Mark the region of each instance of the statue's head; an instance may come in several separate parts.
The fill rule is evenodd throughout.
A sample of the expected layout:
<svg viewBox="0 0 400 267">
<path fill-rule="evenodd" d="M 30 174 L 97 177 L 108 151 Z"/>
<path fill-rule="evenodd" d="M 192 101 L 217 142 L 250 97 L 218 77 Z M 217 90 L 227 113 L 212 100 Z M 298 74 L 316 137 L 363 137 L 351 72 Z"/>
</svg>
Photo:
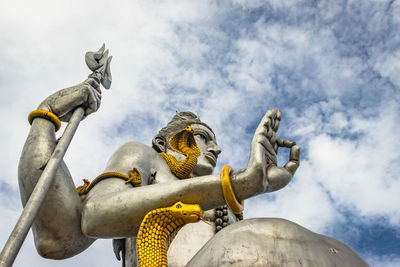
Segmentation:
<svg viewBox="0 0 400 267">
<path fill-rule="evenodd" d="M 172 150 L 169 144 L 170 138 L 183 129 L 190 125 L 194 128 L 195 141 L 199 147 L 201 153 L 196 166 L 193 171 L 193 174 L 197 176 L 211 174 L 215 166 L 218 155 L 221 151 L 216 142 L 216 139 L 213 131 L 208 125 L 200 120 L 199 116 L 191 112 L 180 112 L 175 114 L 171 121 L 167 125 L 161 129 L 157 135 L 153 138 L 152 143 L 153 148 L 158 152 L 171 154 L 176 157 L 179 161 L 183 160 L 184 156 Z"/>
</svg>

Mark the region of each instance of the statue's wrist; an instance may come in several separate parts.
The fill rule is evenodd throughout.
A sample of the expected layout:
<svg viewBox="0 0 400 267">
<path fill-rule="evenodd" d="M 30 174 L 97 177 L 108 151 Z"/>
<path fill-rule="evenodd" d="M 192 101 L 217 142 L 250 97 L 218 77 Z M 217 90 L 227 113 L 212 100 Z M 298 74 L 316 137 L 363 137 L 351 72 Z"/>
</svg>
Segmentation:
<svg viewBox="0 0 400 267">
<path fill-rule="evenodd" d="M 52 112 L 52 110 L 48 104 L 47 105 L 46 100 L 42 101 L 44 102 L 41 102 L 37 109 L 40 110 L 49 111 L 47 112 Z"/>
<path fill-rule="evenodd" d="M 237 197 L 239 200 L 243 200 L 254 196 L 260 194 L 264 192 L 262 186 L 259 185 L 254 179 L 254 173 L 247 169 L 240 169 L 232 174 L 231 180 L 232 184 L 233 187 Z"/>
<path fill-rule="evenodd" d="M 52 123 L 54 126 L 55 131 L 58 131 L 61 126 L 61 122 L 57 116 L 51 112 L 46 110 L 40 109 L 39 109 L 32 111 L 28 116 L 28 120 L 31 125 L 36 118 L 41 118 L 46 120 Z"/>
</svg>

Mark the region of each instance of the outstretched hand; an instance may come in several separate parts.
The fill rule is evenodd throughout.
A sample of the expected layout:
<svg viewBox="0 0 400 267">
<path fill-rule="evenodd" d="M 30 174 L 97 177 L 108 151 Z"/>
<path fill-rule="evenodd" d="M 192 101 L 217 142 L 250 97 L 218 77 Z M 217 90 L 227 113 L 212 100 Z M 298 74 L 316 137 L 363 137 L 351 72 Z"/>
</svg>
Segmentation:
<svg viewBox="0 0 400 267">
<path fill-rule="evenodd" d="M 276 133 L 279 128 L 281 117 L 281 111 L 274 109 L 270 109 L 265 114 L 255 132 L 252 142 L 250 157 L 247 170 L 250 174 L 261 179 L 262 187 L 262 192 L 275 191 L 283 187 L 289 183 L 299 165 L 300 155 L 300 149 L 294 142 L 284 139 L 276 139 Z M 290 148 L 290 153 L 288 162 L 282 167 L 277 167 L 277 153 L 279 147 L 283 147 Z"/>
</svg>

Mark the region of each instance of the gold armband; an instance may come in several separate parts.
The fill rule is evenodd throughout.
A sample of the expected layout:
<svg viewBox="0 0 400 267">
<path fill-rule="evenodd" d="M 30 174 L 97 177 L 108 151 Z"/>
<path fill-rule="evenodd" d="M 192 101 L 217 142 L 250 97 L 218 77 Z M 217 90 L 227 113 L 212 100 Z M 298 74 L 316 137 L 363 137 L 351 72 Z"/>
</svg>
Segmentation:
<svg viewBox="0 0 400 267">
<path fill-rule="evenodd" d="M 227 165 L 226 165 L 222 167 L 220 178 L 221 176 L 221 184 L 224 198 L 228 206 L 232 211 L 232 212 L 236 214 L 240 214 L 243 210 L 243 201 L 241 202 L 238 201 L 234 194 L 230 179 L 230 175 L 233 171 L 231 167 Z"/>
<path fill-rule="evenodd" d="M 58 131 L 61 125 L 61 123 L 58 117 L 54 114 L 48 111 L 42 110 L 34 110 L 29 114 L 28 119 L 29 123 L 32 124 L 33 120 L 38 117 L 46 119 L 50 121 L 54 124 L 55 128 L 55 131 Z"/>
</svg>

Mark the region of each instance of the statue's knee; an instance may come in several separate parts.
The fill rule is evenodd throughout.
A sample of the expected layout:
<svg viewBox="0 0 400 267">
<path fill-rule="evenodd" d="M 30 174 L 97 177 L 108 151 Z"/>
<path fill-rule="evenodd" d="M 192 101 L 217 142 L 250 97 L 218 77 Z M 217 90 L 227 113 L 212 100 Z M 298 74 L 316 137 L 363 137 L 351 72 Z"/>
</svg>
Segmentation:
<svg viewBox="0 0 400 267">
<path fill-rule="evenodd" d="M 66 255 L 66 251 L 58 244 L 54 240 L 42 239 L 36 239 L 35 242 L 36 249 L 39 255 L 45 258 L 50 259 L 64 259 L 69 257 L 71 256 Z"/>
<path fill-rule="evenodd" d="M 35 238 L 35 246 L 38 253 L 41 256 L 48 259 L 57 259 L 57 260 L 69 258 L 78 254 L 88 248 L 95 240 L 84 237 L 85 238 L 72 238 L 68 240 L 63 239 L 51 238 Z"/>
</svg>

